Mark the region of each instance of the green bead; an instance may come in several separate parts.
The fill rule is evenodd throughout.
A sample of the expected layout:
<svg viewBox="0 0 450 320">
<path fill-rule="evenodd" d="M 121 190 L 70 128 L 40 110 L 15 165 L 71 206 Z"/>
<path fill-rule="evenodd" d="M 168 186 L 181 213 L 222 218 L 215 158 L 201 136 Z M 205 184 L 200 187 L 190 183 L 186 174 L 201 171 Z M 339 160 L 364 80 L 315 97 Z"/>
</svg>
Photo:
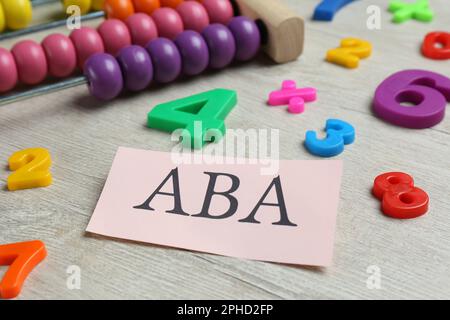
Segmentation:
<svg viewBox="0 0 450 320">
<path fill-rule="evenodd" d="M 237 95 L 235 91 L 224 89 L 217 89 L 209 91 L 158 105 L 148 114 L 148 127 L 165 131 L 172 132 L 178 129 L 184 129 L 182 135 L 182 142 L 185 147 L 190 147 L 196 149 L 200 149 L 209 141 L 214 140 L 215 142 L 221 139 L 225 135 L 226 129 L 224 121 L 226 117 L 237 104 Z"/>
<path fill-rule="evenodd" d="M 429 7 L 429 0 L 418 0 L 413 3 L 406 3 L 399 0 L 395 0 L 390 3 L 388 10 L 393 13 L 393 22 L 397 23 L 401 23 L 411 19 L 420 20 L 418 21 L 428 22 L 432 20 L 434 15 L 433 11 Z"/>
</svg>

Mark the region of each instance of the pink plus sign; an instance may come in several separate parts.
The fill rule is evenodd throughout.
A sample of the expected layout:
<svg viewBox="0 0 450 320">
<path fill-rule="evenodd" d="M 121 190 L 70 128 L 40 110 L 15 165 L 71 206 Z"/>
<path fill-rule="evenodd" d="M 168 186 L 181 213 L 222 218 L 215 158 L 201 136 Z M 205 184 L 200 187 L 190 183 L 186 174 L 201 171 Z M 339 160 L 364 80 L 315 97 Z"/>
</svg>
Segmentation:
<svg viewBox="0 0 450 320">
<path fill-rule="evenodd" d="M 271 92 L 269 96 L 269 105 L 272 106 L 289 105 L 288 111 L 292 113 L 300 113 L 304 112 L 305 107 L 304 106 L 305 102 L 315 101 L 317 97 L 316 90 L 315 88 L 296 88 L 296 82 L 291 80 L 287 80 L 282 83 L 282 88 L 283 89 Z"/>
</svg>

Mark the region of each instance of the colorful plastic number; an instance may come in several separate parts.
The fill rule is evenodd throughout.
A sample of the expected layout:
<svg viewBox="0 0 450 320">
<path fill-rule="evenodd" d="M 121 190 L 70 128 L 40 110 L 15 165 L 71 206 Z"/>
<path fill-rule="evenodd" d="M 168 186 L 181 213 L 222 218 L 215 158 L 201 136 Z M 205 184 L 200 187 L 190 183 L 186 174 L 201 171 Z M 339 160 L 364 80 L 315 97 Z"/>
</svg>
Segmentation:
<svg viewBox="0 0 450 320">
<path fill-rule="evenodd" d="M 359 64 L 360 59 L 366 58 L 370 56 L 372 51 L 372 45 L 367 41 L 355 38 L 347 38 L 342 40 L 339 48 L 332 49 L 327 52 L 326 61 L 337 64 L 343 66 L 347 68 L 357 68 Z"/>
<path fill-rule="evenodd" d="M 314 12 L 313 19 L 313 20 L 328 21 L 332 21 L 333 18 L 337 11 L 338 11 L 345 6 L 350 3 L 356 1 L 354 0 L 323 0 L 316 8 Z"/>
<path fill-rule="evenodd" d="M 376 90 L 373 106 L 375 114 L 386 121 L 398 126 L 417 129 L 428 128 L 433 126 L 441 122 L 445 115 L 445 109 L 447 101 L 450 101 L 450 79 L 444 76 L 434 72 L 422 70 L 405 70 L 394 74 L 383 81 Z M 406 107 L 406 103 L 413 104 L 413 107 Z"/>
<path fill-rule="evenodd" d="M 304 109 L 305 102 L 315 101 L 317 97 L 316 88 L 297 88 L 295 81 L 289 80 L 285 80 L 282 84 L 281 90 L 274 91 L 270 93 L 269 97 L 268 102 L 270 106 L 289 105 L 288 111 L 291 113 L 302 113 Z"/>
<path fill-rule="evenodd" d="M 427 34 L 425 38 L 423 43 L 422 50 L 423 55 L 431 59 L 442 60 L 450 59 L 450 33 L 444 32 L 432 32 Z"/>
<path fill-rule="evenodd" d="M 17 297 L 20 293 L 24 283 L 27 277 L 30 273 L 47 255 L 47 251 L 43 242 L 37 240 L 33 241 L 19 243 L 0 245 L 0 265 L 9 265 L 9 267 L 0 283 L 0 298 L 5 299 L 11 299 Z"/>
<path fill-rule="evenodd" d="M 305 146 L 310 153 L 322 157 L 332 157 L 338 155 L 344 151 L 344 145 L 348 145 L 353 143 L 355 139 L 355 130 L 353 126 L 346 122 L 336 119 L 327 119 L 325 130 L 327 134 L 326 138 L 322 140 L 317 139 L 317 135 L 315 131 L 309 131 L 306 133 Z"/>
<path fill-rule="evenodd" d="M 379 176 L 374 180 L 373 193 L 382 203 L 382 209 L 383 213 L 391 217 L 399 219 L 411 219 L 421 216 L 427 212 L 429 207 L 429 197 L 427 193 L 421 189 L 414 186 L 414 181 L 411 176 L 400 172 L 389 172 Z"/>
<path fill-rule="evenodd" d="M 424 22 L 429 22 L 433 19 L 434 15 L 433 11 L 430 9 L 428 0 L 418 0 L 413 3 L 409 3 L 399 0 L 390 2 L 388 10 L 393 14 L 393 22 L 397 23 L 401 23 L 406 21 L 412 19 L 418 20 Z"/>
<path fill-rule="evenodd" d="M 49 170 L 51 163 L 51 157 L 49 151 L 43 148 L 31 148 L 16 152 L 9 158 L 9 167 L 11 171 L 16 171 L 8 177 L 7 184 L 10 191 L 32 188 L 43 187 L 50 185 L 52 182 L 52 176 Z"/>
<path fill-rule="evenodd" d="M 216 89 L 210 91 L 162 104 L 156 106 L 148 115 L 148 127 L 162 130 L 172 132 L 178 129 L 184 129 L 188 134 L 183 137 L 183 144 L 187 147 L 192 147 L 196 149 L 202 148 L 206 142 L 211 141 L 210 137 L 219 138 L 225 135 L 225 127 L 224 120 L 237 103 L 237 96 L 235 91 L 223 89 Z"/>
</svg>

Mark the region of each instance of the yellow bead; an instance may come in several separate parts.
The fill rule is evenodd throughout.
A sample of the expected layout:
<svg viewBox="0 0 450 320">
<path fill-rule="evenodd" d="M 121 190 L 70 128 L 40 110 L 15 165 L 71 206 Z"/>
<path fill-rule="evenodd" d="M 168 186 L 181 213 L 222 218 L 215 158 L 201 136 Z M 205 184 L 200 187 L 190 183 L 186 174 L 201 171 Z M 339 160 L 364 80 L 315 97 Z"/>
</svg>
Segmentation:
<svg viewBox="0 0 450 320">
<path fill-rule="evenodd" d="M 327 52 L 326 60 L 333 63 L 338 64 L 347 68 L 357 68 L 359 64 L 359 60 L 370 56 L 372 49 L 370 42 L 363 40 L 355 38 L 346 38 L 341 41 L 340 48 L 332 49 Z"/>
<path fill-rule="evenodd" d="M 0 33 L 4 31 L 6 23 L 5 19 L 4 12 L 1 2 L 0 3 Z"/>
<path fill-rule="evenodd" d="M 92 0 L 92 9 L 95 10 L 103 10 L 104 6 L 104 4 L 105 0 Z"/>
<path fill-rule="evenodd" d="M 92 1 L 90 0 L 63 0 L 63 4 L 66 11 L 69 6 L 75 5 L 79 7 L 82 15 L 86 14 L 87 13 L 91 10 Z"/>
<path fill-rule="evenodd" d="M 12 191 L 31 188 L 45 187 L 52 183 L 52 176 L 49 170 L 51 163 L 51 156 L 47 149 L 41 148 L 31 148 L 16 152 L 9 158 L 9 166 L 10 170 L 15 172 L 8 177 L 7 182 L 8 189 Z"/>
<path fill-rule="evenodd" d="M 14 30 L 26 28 L 32 20 L 32 8 L 30 0 L 1 0 L 2 6 L 3 6 L 4 14 L 6 22 L 6 26 L 10 29 Z"/>
</svg>

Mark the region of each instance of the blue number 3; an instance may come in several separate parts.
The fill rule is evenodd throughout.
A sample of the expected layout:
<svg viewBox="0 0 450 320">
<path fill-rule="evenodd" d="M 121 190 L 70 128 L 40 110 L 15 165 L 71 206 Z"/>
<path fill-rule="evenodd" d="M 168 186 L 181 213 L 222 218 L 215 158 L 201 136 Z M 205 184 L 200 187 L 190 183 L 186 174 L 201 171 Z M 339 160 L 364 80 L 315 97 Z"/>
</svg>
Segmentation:
<svg viewBox="0 0 450 320">
<path fill-rule="evenodd" d="M 322 140 L 317 139 L 317 135 L 315 131 L 307 131 L 305 142 L 305 146 L 311 154 L 322 157 L 332 157 L 338 155 L 344 151 L 344 145 L 348 145 L 353 143 L 355 139 L 355 130 L 353 126 L 346 122 L 336 119 L 327 119 L 325 130 L 327 134 L 326 138 Z"/>
</svg>

